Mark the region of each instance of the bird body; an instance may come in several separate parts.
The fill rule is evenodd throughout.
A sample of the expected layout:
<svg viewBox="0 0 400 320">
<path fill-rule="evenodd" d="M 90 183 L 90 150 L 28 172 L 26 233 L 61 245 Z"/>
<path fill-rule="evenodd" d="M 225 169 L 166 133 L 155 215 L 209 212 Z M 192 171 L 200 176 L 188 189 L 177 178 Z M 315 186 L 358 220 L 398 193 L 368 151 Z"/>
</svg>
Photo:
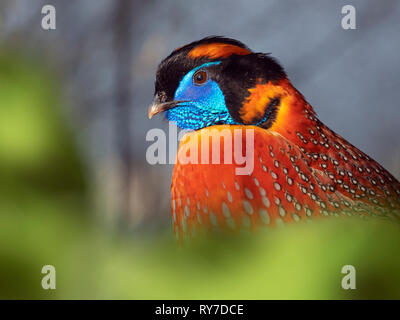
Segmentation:
<svg viewBox="0 0 400 320">
<path fill-rule="evenodd" d="M 262 226 L 272 226 L 329 216 L 351 216 L 393 218 L 400 216 L 400 183 L 380 165 L 323 124 L 317 117 L 313 109 L 299 92 L 294 88 L 277 62 L 266 55 L 253 53 L 241 43 L 230 39 L 215 37 L 201 40 L 176 50 L 160 64 L 156 84 L 156 103 L 149 111 L 150 116 L 164 110 L 167 118 L 182 128 L 193 130 L 182 140 L 178 150 L 177 162 L 174 168 L 171 187 L 171 206 L 175 233 L 179 239 L 196 234 L 201 230 L 225 229 L 235 232 L 245 229 L 255 230 Z M 237 169 L 243 167 L 232 155 L 236 152 L 252 160 L 252 170 L 246 174 L 238 174 Z M 219 163 L 213 163 L 211 154 L 204 163 L 201 152 L 206 144 L 208 149 L 218 153 Z M 232 153 L 227 155 L 224 144 L 231 138 Z M 249 130 L 253 139 L 251 150 L 246 150 Z M 188 150 L 191 155 L 196 161 L 187 161 Z"/>
</svg>

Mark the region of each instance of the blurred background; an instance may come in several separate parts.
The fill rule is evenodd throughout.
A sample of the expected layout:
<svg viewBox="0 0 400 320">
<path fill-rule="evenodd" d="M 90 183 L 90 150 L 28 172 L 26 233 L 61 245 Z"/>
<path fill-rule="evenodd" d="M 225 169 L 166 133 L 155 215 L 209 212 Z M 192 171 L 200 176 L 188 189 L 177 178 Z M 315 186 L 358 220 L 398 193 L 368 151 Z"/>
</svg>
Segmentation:
<svg viewBox="0 0 400 320">
<path fill-rule="evenodd" d="M 169 208 L 171 165 L 149 165 L 146 161 L 146 133 L 152 128 L 168 129 L 168 123 L 160 118 L 147 120 L 147 108 L 153 97 L 155 73 L 158 63 L 175 48 L 209 35 L 222 35 L 240 40 L 255 51 L 270 52 L 283 64 L 292 82 L 314 108 L 323 122 L 379 162 L 396 177 L 400 179 L 399 105 L 400 97 L 399 54 L 400 1 L 390 0 L 378 5 L 376 1 L 281 1 L 277 0 L 227 1 L 159 1 L 87 0 L 77 1 L 3 0 L 0 4 L 0 298 L 299 298 L 400 298 L 399 257 L 400 234 L 398 226 L 382 224 L 319 223 L 234 241 L 198 245 L 190 249 L 177 249 L 173 239 Z M 360 288 L 352 292 L 341 290 L 341 266 L 346 264 L 360 266 Z M 41 288 L 41 267 L 46 264 L 55 265 L 57 272 L 57 289 L 46 291 Z M 343 30 L 341 26 L 341 7 L 350 3 L 356 7 L 357 30 Z M 56 9 L 56 30 L 42 30 L 42 6 L 52 4 Z"/>
</svg>

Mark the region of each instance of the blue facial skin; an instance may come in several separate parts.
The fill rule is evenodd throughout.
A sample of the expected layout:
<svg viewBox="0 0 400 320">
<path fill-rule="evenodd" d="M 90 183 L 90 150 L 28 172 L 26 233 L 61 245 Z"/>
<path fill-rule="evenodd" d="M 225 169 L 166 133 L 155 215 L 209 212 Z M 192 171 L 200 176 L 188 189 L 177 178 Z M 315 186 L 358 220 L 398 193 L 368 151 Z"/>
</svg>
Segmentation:
<svg viewBox="0 0 400 320">
<path fill-rule="evenodd" d="M 182 79 L 175 93 L 174 100 L 189 100 L 186 102 L 182 102 L 176 107 L 166 111 L 165 115 L 168 120 L 175 122 L 177 126 L 183 129 L 190 129 L 195 130 L 216 124 L 238 124 L 230 115 L 226 106 L 224 95 L 217 82 L 209 78 L 204 84 L 198 85 L 193 82 L 193 76 L 195 72 L 201 69 L 207 72 L 207 68 L 214 65 L 219 65 L 220 61 L 207 63 L 195 68 L 186 74 Z"/>
<path fill-rule="evenodd" d="M 201 69 L 207 72 L 207 68 L 214 65 L 217 65 L 222 62 L 220 61 L 206 63 L 193 69 L 183 77 L 175 93 L 174 100 L 188 100 L 181 103 L 176 107 L 165 111 L 165 115 L 168 120 L 176 123 L 177 126 L 183 129 L 188 129 L 195 130 L 218 124 L 226 124 L 230 125 L 237 124 L 243 124 L 236 121 L 231 117 L 225 103 L 225 97 L 217 82 L 209 78 L 205 83 L 200 85 L 193 83 L 193 76 L 195 72 Z M 259 126 L 268 119 L 269 113 L 267 112 L 262 119 L 250 125 Z"/>
</svg>

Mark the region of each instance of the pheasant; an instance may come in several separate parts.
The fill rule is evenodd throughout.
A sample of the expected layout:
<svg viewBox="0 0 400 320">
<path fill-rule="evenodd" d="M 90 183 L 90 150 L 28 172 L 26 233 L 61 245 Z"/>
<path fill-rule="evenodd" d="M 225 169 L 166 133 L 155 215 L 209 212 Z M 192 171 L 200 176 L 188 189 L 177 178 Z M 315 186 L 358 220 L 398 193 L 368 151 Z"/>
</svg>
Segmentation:
<svg viewBox="0 0 400 320">
<path fill-rule="evenodd" d="M 195 236 L 201 230 L 225 229 L 235 232 L 245 229 L 256 230 L 263 226 L 276 226 L 323 217 L 336 216 L 380 217 L 397 220 L 400 216 L 400 183 L 382 166 L 323 124 L 317 117 L 313 109 L 290 82 L 282 66 L 273 58 L 267 54 L 253 52 L 240 41 L 222 37 L 207 37 L 174 50 L 158 67 L 155 84 L 155 98 L 149 109 L 149 117 L 162 112 L 168 120 L 174 122 L 179 128 L 191 130 L 180 143 L 177 160 L 173 172 L 171 188 L 171 208 L 174 230 L 178 239 Z M 237 169 L 244 165 L 226 155 L 223 143 L 230 133 L 232 138 L 240 128 L 239 139 L 232 144 L 233 151 L 243 155 L 247 131 L 252 130 L 252 147 L 246 156 L 253 159 L 253 170 L 245 174 L 238 174 Z M 201 146 L 206 146 L 219 153 L 221 163 L 213 163 L 211 158 L 200 159 Z M 204 139 L 204 132 L 213 128 L 211 136 L 220 134 L 220 140 Z M 182 161 L 181 155 L 187 155 L 188 150 L 195 155 L 191 158 L 199 161 Z"/>
</svg>

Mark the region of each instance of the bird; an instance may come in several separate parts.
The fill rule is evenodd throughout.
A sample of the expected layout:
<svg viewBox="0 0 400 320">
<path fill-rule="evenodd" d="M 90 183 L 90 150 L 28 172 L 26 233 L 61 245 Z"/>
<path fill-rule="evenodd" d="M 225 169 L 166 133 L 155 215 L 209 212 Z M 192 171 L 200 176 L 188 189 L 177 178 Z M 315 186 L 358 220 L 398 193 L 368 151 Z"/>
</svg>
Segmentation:
<svg viewBox="0 0 400 320">
<path fill-rule="evenodd" d="M 156 74 L 154 99 L 148 111 L 149 118 L 162 112 L 166 119 L 187 132 L 187 138 L 180 141 L 171 183 L 171 212 L 174 230 L 177 239 L 190 239 L 197 235 L 219 230 L 236 233 L 245 230 L 255 231 L 260 229 L 310 221 L 326 217 L 353 217 L 398 220 L 400 216 L 400 182 L 378 163 L 326 126 L 317 116 L 313 108 L 292 84 L 280 63 L 269 54 L 254 52 L 240 41 L 220 36 L 211 36 L 177 48 L 159 64 Z M 253 146 L 249 153 L 254 162 L 252 171 L 247 174 L 238 174 L 237 169 L 244 166 L 236 161 L 214 163 L 209 159 L 203 163 L 192 161 L 181 161 L 180 154 L 187 155 L 188 150 L 199 150 L 206 131 L 213 129 L 211 136 L 229 134 L 233 137 L 235 130 L 242 130 L 237 143 L 233 142 L 233 151 L 243 152 L 247 130 L 253 130 Z M 223 159 L 222 142 L 206 139 L 204 146 L 212 147 L 219 146 L 220 155 Z M 192 158 L 200 158 L 199 154 Z"/>
</svg>

